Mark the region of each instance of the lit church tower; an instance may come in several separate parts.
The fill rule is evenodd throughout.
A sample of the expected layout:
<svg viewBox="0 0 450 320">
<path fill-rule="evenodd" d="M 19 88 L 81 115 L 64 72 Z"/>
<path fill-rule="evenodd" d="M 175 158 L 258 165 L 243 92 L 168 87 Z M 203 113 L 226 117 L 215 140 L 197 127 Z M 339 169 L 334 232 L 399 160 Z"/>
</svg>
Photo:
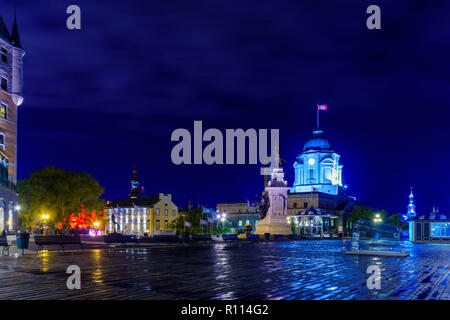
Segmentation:
<svg viewBox="0 0 450 320">
<path fill-rule="evenodd" d="M 19 208 L 17 204 L 17 194 L 15 186 L 17 178 L 17 107 L 21 105 L 23 101 L 22 92 L 22 60 L 25 53 L 22 47 L 17 22 L 15 17 L 10 34 L 1 15 L 0 18 L 0 232 L 6 229 L 9 233 L 17 230 L 17 211 Z"/>
<path fill-rule="evenodd" d="M 138 198 L 140 194 L 139 185 L 139 180 L 137 176 L 137 171 L 136 166 L 133 170 L 133 176 L 131 180 L 131 193 L 130 191 L 129 197 L 130 199 L 134 199 Z"/>
<path fill-rule="evenodd" d="M 304 146 L 302 153 L 298 155 L 294 164 L 295 174 L 295 180 L 293 186 L 290 191 L 291 193 L 314 192 L 320 192 L 335 195 L 339 194 L 339 189 L 342 185 L 342 166 L 339 162 L 340 156 L 333 151 L 328 140 L 326 139 L 322 130 L 318 129 L 313 132 L 313 137 L 308 140 Z"/>
<path fill-rule="evenodd" d="M 411 186 L 411 189 L 409 197 L 409 202 L 407 210 L 407 219 L 409 220 L 414 218 L 415 216 L 416 218 L 416 206 L 414 202 L 413 188 Z"/>
</svg>

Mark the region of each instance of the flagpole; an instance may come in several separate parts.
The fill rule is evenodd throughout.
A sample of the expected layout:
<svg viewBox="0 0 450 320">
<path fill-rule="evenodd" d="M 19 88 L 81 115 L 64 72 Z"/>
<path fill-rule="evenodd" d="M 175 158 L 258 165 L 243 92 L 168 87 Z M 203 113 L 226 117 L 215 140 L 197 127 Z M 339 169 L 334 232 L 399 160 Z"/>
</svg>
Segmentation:
<svg viewBox="0 0 450 320">
<path fill-rule="evenodd" d="M 317 105 L 316 109 L 317 107 L 317 129 L 319 129 L 319 106 Z"/>
</svg>

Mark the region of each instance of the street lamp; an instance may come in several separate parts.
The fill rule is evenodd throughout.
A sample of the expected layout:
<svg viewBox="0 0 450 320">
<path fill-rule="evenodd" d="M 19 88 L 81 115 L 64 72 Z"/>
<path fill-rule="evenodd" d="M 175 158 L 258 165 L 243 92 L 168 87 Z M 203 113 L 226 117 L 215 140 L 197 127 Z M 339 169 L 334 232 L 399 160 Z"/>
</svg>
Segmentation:
<svg viewBox="0 0 450 320">
<path fill-rule="evenodd" d="M 17 211 L 21 210 L 21 206 L 20 205 L 16 205 L 15 208 L 16 212 Z"/>
</svg>

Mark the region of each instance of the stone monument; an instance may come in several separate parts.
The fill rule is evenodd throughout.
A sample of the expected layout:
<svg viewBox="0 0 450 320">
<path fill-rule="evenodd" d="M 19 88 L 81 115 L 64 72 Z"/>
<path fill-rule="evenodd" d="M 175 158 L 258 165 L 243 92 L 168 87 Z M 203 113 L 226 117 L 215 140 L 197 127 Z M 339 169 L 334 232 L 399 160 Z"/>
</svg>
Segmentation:
<svg viewBox="0 0 450 320">
<path fill-rule="evenodd" d="M 287 193 L 290 188 L 287 185 L 287 181 L 284 180 L 284 173 L 282 168 L 278 150 L 275 151 L 276 156 L 272 158 L 270 167 L 271 179 L 264 191 L 263 196 L 263 203 L 260 207 L 261 220 L 256 226 L 254 234 L 263 235 L 266 233 L 281 235 L 288 235 L 292 234 L 291 227 L 287 219 L 287 200 L 288 198 Z"/>
</svg>

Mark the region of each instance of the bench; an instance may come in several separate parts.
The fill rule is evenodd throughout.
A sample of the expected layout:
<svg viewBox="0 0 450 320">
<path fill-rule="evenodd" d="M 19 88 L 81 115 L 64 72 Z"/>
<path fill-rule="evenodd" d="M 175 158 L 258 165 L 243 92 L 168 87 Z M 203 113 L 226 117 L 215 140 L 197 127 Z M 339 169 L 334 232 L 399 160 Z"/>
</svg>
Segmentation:
<svg viewBox="0 0 450 320">
<path fill-rule="evenodd" d="M 2 246 L 3 247 L 2 252 L 3 257 L 5 254 L 5 250 L 8 254 L 8 257 L 10 253 L 9 252 L 9 245 L 7 241 L 7 238 L 6 233 L 5 235 L 1 235 L 0 238 L 0 246 Z"/>
<path fill-rule="evenodd" d="M 36 236 L 34 237 L 34 241 L 37 246 L 37 251 L 41 250 L 45 247 L 43 246 L 52 245 L 58 245 L 64 252 L 64 247 L 65 245 L 74 244 L 80 245 L 80 246 L 83 250 L 83 245 L 81 241 L 81 239 L 79 235 L 54 235 L 52 236 Z"/>
<path fill-rule="evenodd" d="M 232 241 L 239 240 L 238 235 L 222 235 L 222 239 L 225 241 Z"/>
<path fill-rule="evenodd" d="M 167 242 L 172 243 L 181 241 L 177 235 L 154 235 L 153 237 L 153 241 L 156 242 Z"/>
<path fill-rule="evenodd" d="M 211 235 L 196 235 L 192 234 L 191 237 L 192 240 L 195 241 L 212 241 Z"/>
<path fill-rule="evenodd" d="M 287 240 L 287 239 L 284 235 L 280 234 L 273 234 L 273 239 L 276 240 Z"/>
<path fill-rule="evenodd" d="M 102 236 L 105 243 L 106 248 L 109 248 L 111 244 L 116 243 L 120 243 L 122 247 L 123 246 L 127 243 L 133 243 L 136 247 L 138 243 L 138 239 L 134 236 L 130 235 L 123 235 L 119 233 L 112 233 L 110 234 Z"/>
</svg>

